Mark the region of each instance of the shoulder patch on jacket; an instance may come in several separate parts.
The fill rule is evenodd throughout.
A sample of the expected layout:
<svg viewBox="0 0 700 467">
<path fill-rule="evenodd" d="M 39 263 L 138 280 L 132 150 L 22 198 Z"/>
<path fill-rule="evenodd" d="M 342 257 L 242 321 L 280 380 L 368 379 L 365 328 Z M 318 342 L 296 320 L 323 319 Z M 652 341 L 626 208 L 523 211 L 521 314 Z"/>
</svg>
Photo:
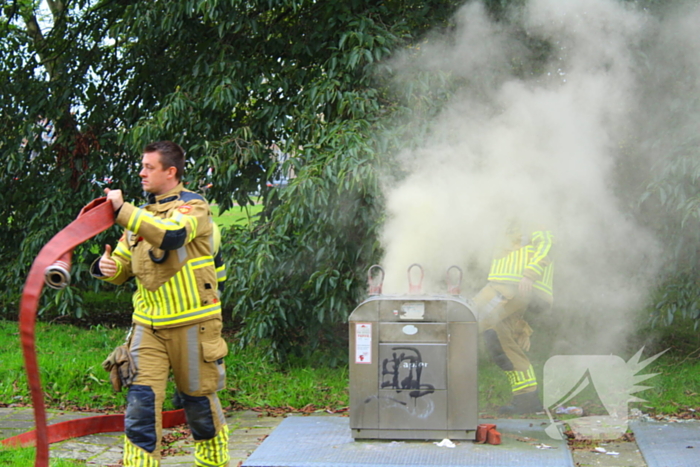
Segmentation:
<svg viewBox="0 0 700 467">
<path fill-rule="evenodd" d="M 184 214 L 188 214 L 192 209 L 192 206 L 188 205 L 183 205 L 177 208 L 177 209 L 180 213 Z"/>
<path fill-rule="evenodd" d="M 180 194 L 180 199 L 184 202 L 188 202 L 193 200 L 197 200 L 206 201 L 204 197 L 197 193 L 190 191 L 185 191 L 183 190 Z"/>
</svg>

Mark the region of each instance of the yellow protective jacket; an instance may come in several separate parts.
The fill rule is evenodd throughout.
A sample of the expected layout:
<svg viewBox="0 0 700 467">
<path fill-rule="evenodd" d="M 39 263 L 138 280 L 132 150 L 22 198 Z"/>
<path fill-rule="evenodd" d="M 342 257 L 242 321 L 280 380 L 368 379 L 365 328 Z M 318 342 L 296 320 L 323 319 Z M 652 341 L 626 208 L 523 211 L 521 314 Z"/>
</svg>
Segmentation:
<svg viewBox="0 0 700 467">
<path fill-rule="evenodd" d="M 221 304 L 219 298 L 219 287 L 226 278 L 225 267 L 218 254 L 215 262 L 213 240 L 214 226 L 209 205 L 202 196 L 185 189 L 181 183 L 176 188 L 160 196 L 149 195 L 149 204 L 139 207 L 125 202 L 117 213 L 115 222 L 126 229 L 111 257 L 117 263 L 117 273 L 112 277 L 104 277 L 99 269 L 99 257 L 91 269 L 92 276 L 116 284 L 121 284 L 132 277 L 136 278 L 137 289 L 133 296 L 133 322 L 155 328 L 165 328 L 190 324 L 221 316 Z"/>
<path fill-rule="evenodd" d="M 544 230 L 533 231 L 530 235 L 523 235 L 513 232 L 509 232 L 507 245 L 493 260 L 488 278 L 490 282 L 505 283 L 518 283 L 524 276 L 534 280 L 533 288 L 551 302 L 553 295 L 553 262 L 551 258 L 553 243 L 552 231 Z"/>
</svg>

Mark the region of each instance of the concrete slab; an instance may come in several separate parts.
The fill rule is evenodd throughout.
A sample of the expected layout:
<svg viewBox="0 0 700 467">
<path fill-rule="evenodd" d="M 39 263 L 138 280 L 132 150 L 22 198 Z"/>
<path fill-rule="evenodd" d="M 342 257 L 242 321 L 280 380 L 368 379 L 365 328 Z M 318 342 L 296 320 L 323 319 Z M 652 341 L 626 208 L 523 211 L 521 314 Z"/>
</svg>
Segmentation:
<svg viewBox="0 0 700 467">
<path fill-rule="evenodd" d="M 649 467 L 700 467 L 700 419 L 675 423 L 636 421 L 630 425 L 643 456 Z"/>
<path fill-rule="evenodd" d="M 578 448 L 572 451 L 572 456 L 576 465 L 582 467 L 647 467 L 637 443 L 633 441 L 610 441 L 608 442 L 603 442 L 587 447 Z M 596 447 L 605 449 L 605 452 L 595 450 Z"/>
<path fill-rule="evenodd" d="M 488 420 L 488 423 L 495 423 L 502 436 L 502 444 L 497 446 L 476 444 L 468 441 L 459 443 L 453 448 L 439 447 L 432 441 L 401 441 L 371 440 L 353 441 L 347 417 L 327 416 L 304 417 L 294 416 L 285 419 L 244 463 L 242 467 L 397 467 L 401 466 L 498 467 L 528 466 L 539 467 L 573 467 L 573 460 L 565 442 L 550 439 L 544 432 L 545 425 L 536 420 Z"/>
</svg>

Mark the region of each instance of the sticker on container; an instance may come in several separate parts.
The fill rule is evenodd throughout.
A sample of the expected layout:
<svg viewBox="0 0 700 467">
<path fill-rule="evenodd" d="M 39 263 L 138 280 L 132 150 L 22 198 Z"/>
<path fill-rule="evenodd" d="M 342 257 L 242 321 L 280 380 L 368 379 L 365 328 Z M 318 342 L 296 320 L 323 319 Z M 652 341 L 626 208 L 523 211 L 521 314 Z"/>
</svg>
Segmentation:
<svg viewBox="0 0 700 467">
<path fill-rule="evenodd" d="M 401 309 L 400 319 L 416 320 L 420 320 L 424 319 L 425 308 L 425 304 L 422 302 L 410 302 L 402 304 Z"/>
<path fill-rule="evenodd" d="M 355 323 L 355 363 L 360 364 L 370 364 L 372 359 L 371 349 L 372 350 L 372 323 Z"/>
</svg>

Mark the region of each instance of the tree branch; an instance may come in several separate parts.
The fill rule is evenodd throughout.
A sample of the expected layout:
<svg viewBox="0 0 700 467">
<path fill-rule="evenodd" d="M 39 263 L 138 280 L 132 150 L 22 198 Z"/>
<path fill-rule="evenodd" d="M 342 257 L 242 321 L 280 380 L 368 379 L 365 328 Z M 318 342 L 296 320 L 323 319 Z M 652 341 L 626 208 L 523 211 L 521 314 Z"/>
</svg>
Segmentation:
<svg viewBox="0 0 700 467">
<path fill-rule="evenodd" d="M 57 19 L 62 16 L 65 10 L 65 4 L 60 0 L 46 0 L 50 10 L 54 18 Z"/>
<path fill-rule="evenodd" d="M 46 41 L 39 25 L 34 11 L 25 10 L 21 12 L 23 18 L 27 29 L 28 34 L 32 40 L 36 49 L 42 64 L 45 66 L 50 77 L 53 78 L 55 70 L 54 61 L 52 60 L 48 60 L 45 53 L 46 47 Z"/>
</svg>

